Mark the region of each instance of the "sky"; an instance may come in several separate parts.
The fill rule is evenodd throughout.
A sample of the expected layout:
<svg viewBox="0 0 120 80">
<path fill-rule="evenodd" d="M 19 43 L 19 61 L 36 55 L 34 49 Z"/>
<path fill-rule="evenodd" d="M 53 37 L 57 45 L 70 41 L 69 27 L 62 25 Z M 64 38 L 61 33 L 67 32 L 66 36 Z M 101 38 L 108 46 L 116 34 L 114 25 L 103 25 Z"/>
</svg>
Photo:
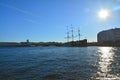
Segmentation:
<svg viewBox="0 0 120 80">
<path fill-rule="evenodd" d="M 77 35 L 77 31 L 78 27 L 80 29 L 81 39 L 88 39 L 89 42 L 92 42 L 97 41 L 97 33 L 103 30 L 105 30 L 113 28 L 120 28 L 120 0 L 0 0 L 0 42 L 19 42 L 26 41 L 26 39 L 28 39 L 32 42 L 53 42 L 51 41 L 60 42 L 64 42 L 66 41 L 67 31 L 67 25 L 70 32 L 71 30 L 71 26 L 72 28 L 73 26 L 74 34 L 75 35 Z M 100 10 L 101 9 L 105 9 L 109 10 L 109 17 L 106 18 L 108 19 L 102 19 L 98 17 L 98 13 Z M 74 40 L 78 40 L 77 36 Z M 71 35 L 71 34 L 72 33 L 68 34 Z"/>
</svg>

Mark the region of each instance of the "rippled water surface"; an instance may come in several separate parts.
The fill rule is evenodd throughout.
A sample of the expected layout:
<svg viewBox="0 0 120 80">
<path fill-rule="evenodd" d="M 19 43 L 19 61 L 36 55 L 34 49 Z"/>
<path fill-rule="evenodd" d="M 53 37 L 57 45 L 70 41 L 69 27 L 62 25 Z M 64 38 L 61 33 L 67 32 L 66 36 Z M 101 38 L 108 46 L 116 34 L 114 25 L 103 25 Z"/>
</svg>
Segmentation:
<svg viewBox="0 0 120 80">
<path fill-rule="evenodd" d="M 56 47 L 50 46 L 52 47 L 24 47 L 0 48 L 0 80 L 120 80 L 120 48 L 118 47 Z"/>
</svg>

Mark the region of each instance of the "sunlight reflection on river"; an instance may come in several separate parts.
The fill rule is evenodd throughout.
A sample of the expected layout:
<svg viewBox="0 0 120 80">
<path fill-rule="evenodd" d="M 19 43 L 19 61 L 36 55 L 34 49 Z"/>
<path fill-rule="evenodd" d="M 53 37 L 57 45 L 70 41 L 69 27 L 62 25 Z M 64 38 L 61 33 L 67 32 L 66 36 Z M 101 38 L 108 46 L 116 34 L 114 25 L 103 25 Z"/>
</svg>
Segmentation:
<svg viewBox="0 0 120 80">
<path fill-rule="evenodd" d="M 98 67 L 97 78 L 95 79 L 100 80 L 120 80 L 120 76 L 119 78 L 118 75 L 116 75 L 110 74 L 110 72 L 112 68 L 111 65 L 113 61 L 114 63 L 114 58 L 115 52 L 113 52 L 117 49 L 116 48 L 110 47 L 99 47 L 98 50 L 99 55 L 98 53 L 99 57 L 99 60 L 98 65 L 99 63 Z"/>
</svg>

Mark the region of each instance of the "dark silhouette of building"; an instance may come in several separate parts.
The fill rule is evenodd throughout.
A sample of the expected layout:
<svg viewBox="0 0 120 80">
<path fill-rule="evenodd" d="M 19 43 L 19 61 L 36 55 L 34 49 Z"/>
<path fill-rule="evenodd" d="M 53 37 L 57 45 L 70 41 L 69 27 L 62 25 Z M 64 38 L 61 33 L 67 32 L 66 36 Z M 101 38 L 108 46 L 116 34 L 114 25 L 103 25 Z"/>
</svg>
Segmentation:
<svg viewBox="0 0 120 80">
<path fill-rule="evenodd" d="M 111 29 L 102 31 L 98 33 L 97 38 L 99 44 L 106 45 L 120 45 L 120 28 L 114 28 L 116 29 Z"/>
</svg>

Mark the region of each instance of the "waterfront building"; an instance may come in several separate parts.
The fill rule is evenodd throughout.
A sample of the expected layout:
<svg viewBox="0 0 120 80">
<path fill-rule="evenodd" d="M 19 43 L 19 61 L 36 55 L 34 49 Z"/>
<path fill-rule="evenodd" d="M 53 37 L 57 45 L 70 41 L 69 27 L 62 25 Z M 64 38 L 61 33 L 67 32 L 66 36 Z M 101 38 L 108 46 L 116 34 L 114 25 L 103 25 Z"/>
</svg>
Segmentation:
<svg viewBox="0 0 120 80">
<path fill-rule="evenodd" d="M 98 43 L 108 43 L 106 42 L 110 43 L 113 43 L 120 42 L 120 28 L 115 28 L 113 29 L 105 30 L 98 33 L 97 37 Z"/>
</svg>

